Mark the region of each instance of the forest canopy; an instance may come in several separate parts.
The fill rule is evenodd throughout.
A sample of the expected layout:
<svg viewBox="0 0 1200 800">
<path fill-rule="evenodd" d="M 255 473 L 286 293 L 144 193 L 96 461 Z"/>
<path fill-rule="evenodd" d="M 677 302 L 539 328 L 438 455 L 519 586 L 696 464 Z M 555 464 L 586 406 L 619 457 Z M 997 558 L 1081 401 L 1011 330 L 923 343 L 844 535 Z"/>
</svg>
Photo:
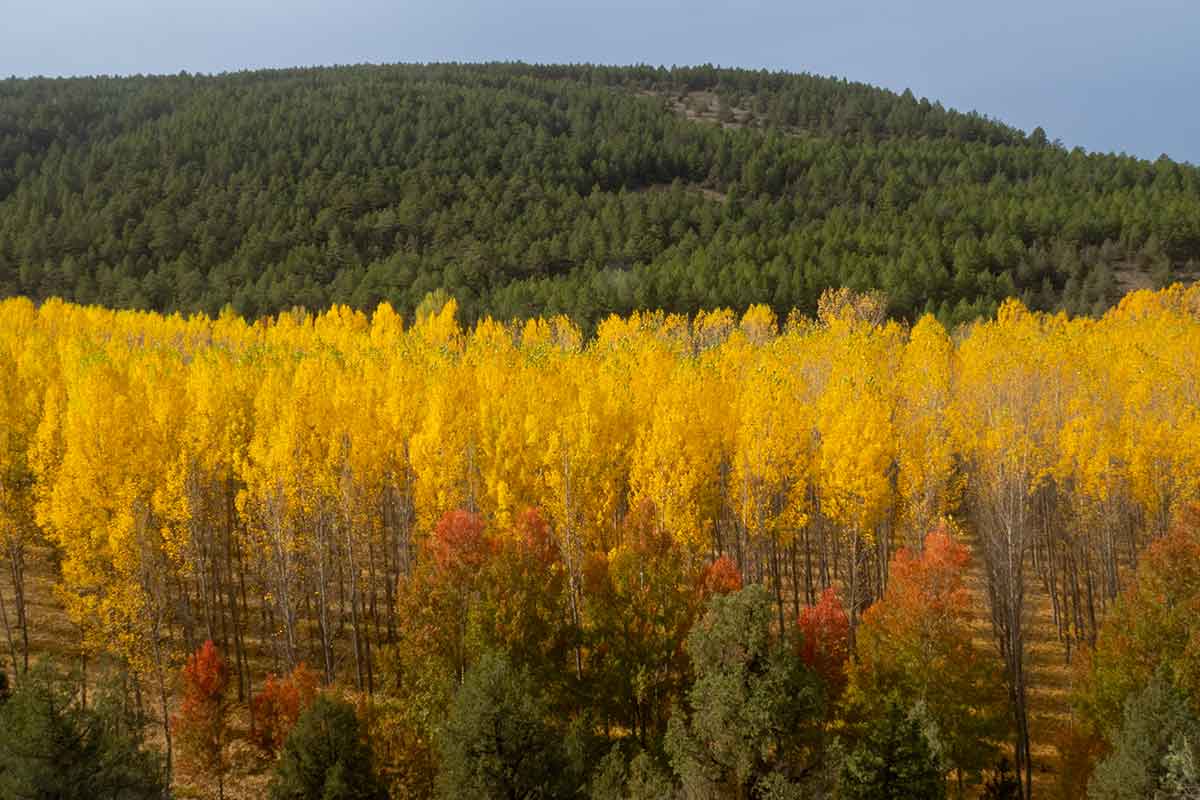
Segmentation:
<svg viewBox="0 0 1200 800">
<path fill-rule="evenodd" d="M 151 314 L 14 298 L 0 303 L 0 526 L 14 605 L 0 605 L 4 658 L 24 682 L 48 617 L 28 615 L 25 570 L 52 571 L 55 593 L 82 655 L 119 664 L 160 721 L 168 751 L 215 774 L 226 768 L 229 705 L 254 708 L 254 739 L 283 765 L 303 757 L 288 745 L 288 729 L 336 728 L 353 741 L 352 712 L 330 708 L 303 724 L 318 684 L 348 688 L 381 705 L 364 719 L 390 781 L 413 781 L 413 796 L 428 796 L 437 772 L 448 796 L 509 796 L 476 792 L 478 752 L 502 763 L 530 751 L 543 763 L 595 765 L 601 758 L 565 731 L 623 749 L 604 781 L 634 780 L 635 746 L 666 758 L 683 785 L 741 787 L 727 797 L 801 776 L 853 784 L 862 798 L 892 779 L 874 768 L 879 752 L 910 760 L 912 785 L 979 782 L 993 768 L 997 741 L 1008 739 L 1027 798 L 1035 768 L 1027 709 L 1029 606 L 1039 591 L 1054 605 L 1042 632 L 1080 658 L 1079 736 L 1133 744 L 1174 692 L 1198 698 L 1194 621 L 1200 601 L 1200 388 L 1200 285 L 1132 293 L 1099 319 L 1032 312 L 1014 300 L 952 336 L 930 315 L 911 325 L 885 319 L 879 297 L 827 292 L 816 319 L 793 313 L 782 324 L 766 305 L 681 316 L 653 312 L 606 318 L 590 339 L 567 317 L 461 326 L 453 298 L 408 326 L 388 304 L 368 315 L 340 306 L 319 315 L 294 311 L 263 320 Z M 845 732 L 845 774 L 831 776 L 827 732 Z M 980 647 L 973 610 L 990 614 L 993 647 Z M 183 659 L 184 700 L 172 719 L 171 688 Z M 972 560 L 986 577 L 986 597 L 968 591 Z M 1129 757 L 1122 755 L 1096 779 L 1119 782 Z M 1140 765 L 1163 770 L 1174 739 Z M 488 738 L 501 718 L 512 738 Z"/>
<path fill-rule="evenodd" d="M 1130 288 L 1157 287 L 1195 272 L 1200 255 L 1200 170 L 1187 165 L 1068 150 L 1038 129 L 1028 134 L 974 113 L 960 113 L 923 99 L 829 77 L 728 69 L 447 64 L 364 66 L 151 77 L 0 80 L 0 294 L 65 299 L 114 307 L 216 313 L 228 303 L 242 316 L 259 317 L 301 306 L 317 311 L 341 303 L 368 311 L 384 300 L 408 318 L 428 291 L 444 289 L 456 298 L 465 321 L 567 314 L 588 329 L 609 314 L 652 308 L 681 313 L 768 304 L 782 317 L 793 308 L 813 314 L 821 292 L 830 287 L 884 290 L 890 315 L 912 321 L 927 311 L 948 324 L 990 314 L 1009 296 L 1036 310 L 1100 313 Z"/>
</svg>

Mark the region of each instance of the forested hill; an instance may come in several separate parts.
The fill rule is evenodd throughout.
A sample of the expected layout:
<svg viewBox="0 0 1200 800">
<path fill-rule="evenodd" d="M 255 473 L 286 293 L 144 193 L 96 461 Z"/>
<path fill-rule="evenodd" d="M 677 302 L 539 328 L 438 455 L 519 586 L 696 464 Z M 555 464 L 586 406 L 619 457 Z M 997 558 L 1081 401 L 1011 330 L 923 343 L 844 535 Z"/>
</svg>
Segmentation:
<svg viewBox="0 0 1200 800">
<path fill-rule="evenodd" d="M 1200 168 L 1075 151 L 977 115 L 847 81 L 803 75 L 697 68 L 494 65 L 363 66 L 192 76 L 0 81 L 0 295 L 59 296 L 85 303 L 214 313 L 228 303 L 250 317 L 301 305 L 315 309 L 339 302 L 369 308 L 384 299 L 408 314 L 428 291 L 443 288 L 456 296 L 467 321 L 486 314 L 501 318 L 565 312 L 584 323 L 645 306 L 675 311 L 766 302 L 780 310 L 813 310 L 823 288 L 883 289 L 894 315 L 911 318 L 929 309 L 949 323 L 992 311 L 1003 297 L 1017 295 L 1033 308 L 1088 313 L 1107 307 L 1126 289 L 1190 277 L 1200 261 Z"/>
</svg>

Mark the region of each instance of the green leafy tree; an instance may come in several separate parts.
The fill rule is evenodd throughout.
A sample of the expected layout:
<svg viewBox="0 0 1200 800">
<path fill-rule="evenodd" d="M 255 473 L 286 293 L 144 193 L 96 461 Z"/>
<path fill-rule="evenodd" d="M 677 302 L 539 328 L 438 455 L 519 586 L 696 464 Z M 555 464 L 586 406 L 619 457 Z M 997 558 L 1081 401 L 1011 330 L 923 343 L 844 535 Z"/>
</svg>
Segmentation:
<svg viewBox="0 0 1200 800">
<path fill-rule="evenodd" d="M 364 738 L 354 707 L 348 703 L 322 694 L 302 714 L 286 740 L 268 790 L 270 800 L 383 800 L 387 794 L 375 771 L 371 747 Z"/>
<path fill-rule="evenodd" d="M 683 646 L 697 616 L 705 577 L 718 592 L 730 579 L 726 573 L 702 574 L 681 546 L 666 533 L 655 528 L 652 505 L 643 502 L 625 518 L 622 546 L 592 558 L 586 570 L 585 586 L 588 598 L 590 656 L 589 687 L 609 720 L 630 730 L 642 747 L 660 747 L 672 704 L 678 701 L 689 681 L 689 662 Z M 729 562 L 718 562 L 723 571 Z"/>
<path fill-rule="evenodd" d="M 668 771 L 662 768 L 651 754 L 643 750 L 638 751 L 630 760 L 626 753 L 626 749 L 619 744 L 614 746 L 598 765 L 589 785 L 588 794 L 589 800 L 657 800 L 673 797 L 676 792 L 675 784 Z"/>
<path fill-rule="evenodd" d="M 516 667 L 528 671 L 548 698 L 565 696 L 571 674 L 567 667 L 574 637 L 569 615 L 565 570 L 558 545 L 548 525 L 538 511 L 528 510 L 519 516 L 508 535 L 496 542 L 494 552 L 482 569 L 485 580 L 480 603 L 471 612 L 471 631 L 480 640 L 479 649 L 502 651 L 508 654 Z"/>
<path fill-rule="evenodd" d="M 1161 800 L 1197 800 L 1200 796 L 1200 735 L 1179 735 L 1164 761 L 1166 771 L 1162 781 Z"/>
</svg>

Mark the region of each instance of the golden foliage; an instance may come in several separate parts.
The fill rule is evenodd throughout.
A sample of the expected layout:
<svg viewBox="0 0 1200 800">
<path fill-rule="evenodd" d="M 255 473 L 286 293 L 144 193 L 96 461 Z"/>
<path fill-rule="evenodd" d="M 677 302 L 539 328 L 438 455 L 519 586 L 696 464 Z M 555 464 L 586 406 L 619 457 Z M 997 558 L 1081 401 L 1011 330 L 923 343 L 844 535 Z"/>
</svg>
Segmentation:
<svg viewBox="0 0 1200 800">
<path fill-rule="evenodd" d="M 893 524 L 915 537 L 956 508 L 964 481 L 1022 486 L 1029 495 L 1051 480 L 1070 497 L 1080 520 L 1120 498 L 1138 511 L 1148 531 L 1164 531 L 1180 509 L 1200 499 L 1200 287 L 1135 293 L 1099 321 L 1033 314 L 1016 302 L 952 338 L 929 316 L 910 329 L 883 321 L 881 299 L 842 292 L 823 297 L 819 324 L 792 316 L 782 329 L 768 308 L 700 313 L 694 320 L 652 312 L 607 319 L 590 342 L 565 318 L 459 328 L 453 299 L 430 306 L 410 328 L 385 304 L 369 316 L 340 306 L 317 316 L 295 311 L 249 325 L 233 316 L 188 318 L 11 300 L 0 303 L 0 521 L 5 534 L 37 525 L 62 553 L 62 590 L 70 612 L 95 644 L 144 662 L 167 571 L 190 580 L 200 551 L 199 521 L 219 518 L 227 491 L 233 530 L 264 572 L 288 570 L 293 584 L 320 566 L 332 537 L 353 535 L 374 546 L 385 515 L 408 520 L 419 538 L 448 510 L 463 507 L 485 514 L 502 530 L 526 507 L 539 507 L 569 552 L 619 547 L 621 516 L 643 500 L 653 501 L 659 529 L 703 554 L 724 526 L 785 543 L 816 516 L 865 543 Z M 289 589 L 288 579 L 256 587 L 270 600 Z"/>
</svg>

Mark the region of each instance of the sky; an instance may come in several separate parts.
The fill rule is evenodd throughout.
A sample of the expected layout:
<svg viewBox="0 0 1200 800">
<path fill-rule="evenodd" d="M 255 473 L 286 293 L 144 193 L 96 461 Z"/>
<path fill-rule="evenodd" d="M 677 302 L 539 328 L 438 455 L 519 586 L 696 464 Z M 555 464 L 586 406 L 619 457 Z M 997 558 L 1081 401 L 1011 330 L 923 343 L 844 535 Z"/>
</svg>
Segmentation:
<svg viewBox="0 0 1200 800">
<path fill-rule="evenodd" d="M 1039 125 L 1068 146 L 1155 159 L 1161 154 L 1200 165 L 1200 0 L 894 0 L 743 0 L 739 2 L 640 0 L 432 0 L 290 0 L 5 0 L 0 32 L 0 76 L 215 72 L 255 68 L 357 63 L 508 60 L 621 64 L 712 64 L 834 75 L 916 94 L 961 110 L 974 110 L 1028 131 Z"/>
</svg>

